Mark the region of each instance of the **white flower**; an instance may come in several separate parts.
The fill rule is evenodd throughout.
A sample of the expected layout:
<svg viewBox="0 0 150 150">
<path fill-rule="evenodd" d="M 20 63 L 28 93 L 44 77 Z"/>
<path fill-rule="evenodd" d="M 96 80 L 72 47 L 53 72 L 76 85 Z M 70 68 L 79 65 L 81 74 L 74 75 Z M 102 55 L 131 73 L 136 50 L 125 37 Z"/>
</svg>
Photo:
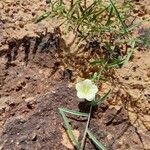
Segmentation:
<svg viewBox="0 0 150 150">
<path fill-rule="evenodd" d="M 98 92 L 98 88 L 97 87 L 91 80 L 87 79 L 86 79 L 83 81 L 79 82 L 76 84 L 77 96 L 82 99 L 86 99 L 86 100 L 90 101 L 94 100 L 95 97 L 97 92 Z"/>
</svg>

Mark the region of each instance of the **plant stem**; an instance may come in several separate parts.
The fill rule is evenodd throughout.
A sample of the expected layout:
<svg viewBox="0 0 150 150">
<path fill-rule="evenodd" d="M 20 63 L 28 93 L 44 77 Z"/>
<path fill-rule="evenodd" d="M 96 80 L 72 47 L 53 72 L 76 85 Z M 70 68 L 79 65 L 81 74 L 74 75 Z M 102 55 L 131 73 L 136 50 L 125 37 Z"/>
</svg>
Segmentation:
<svg viewBox="0 0 150 150">
<path fill-rule="evenodd" d="M 92 109 L 92 105 L 91 104 L 89 114 L 86 126 L 83 137 L 81 144 L 80 150 L 83 150 L 84 148 L 86 137 L 88 128 L 90 121 Z"/>
</svg>

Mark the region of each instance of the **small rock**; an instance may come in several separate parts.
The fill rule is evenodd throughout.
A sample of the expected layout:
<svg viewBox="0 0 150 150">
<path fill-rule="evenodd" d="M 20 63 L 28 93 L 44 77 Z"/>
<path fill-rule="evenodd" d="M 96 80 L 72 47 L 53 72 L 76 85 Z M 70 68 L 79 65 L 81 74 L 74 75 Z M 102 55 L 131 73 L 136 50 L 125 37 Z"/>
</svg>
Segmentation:
<svg viewBox="0 0 150 150">
<path fill-rule="evenodd" d="M 108 140 L 112 140 L 113 139 L 113 135 L 109 133 L 107 136 L 107 138 Z"/>
<path fill-rule="evenodd" d="M 37 134 L 35 133 L 34 132 L 31 136 L 31 140 L 34 141 L 38 140 L 37 139 Z"/>
<path fill-rule="evenodd" d="M 6 109 L 4 110 L 8 109 L 8 106 L 13 106 L 17 104 L 19 102 L 17 100 L 12 98 L 13 97 L 4 97 L 0 98 L 0 110 L 2 110 Z"/>
<path fill-rule="evenodd" d="M 147 77 L 150 77 L 150 71 L 147 72 Z"/>
<path fill-rule="evenodd" d="M 21 81 L 20 83 L 23 87 L 24 85 L 25 87 L 26 83 L 25 81 Z"/>
<path fill-rule="evenodd" d="M 27 108 L 30 109 L 34 108 L 33 107 L 32 104 L 28 102 L 27 104 Z"/>
<path fill-rule="evenodd" d="M 17 86 L 16 88 L 16 92 L 20 91 L 21 89 L 22 91 L 22 86 Z"/>
<path fill-rule="evenodd" d="M 19 24 L 20 29 L 21 28 L 25 27 L 24 26 L 24 25 L 21 21 Z"/>
<path fill-rule="evenodd" d="M 27 102 L 27 103 L 35 101 L 35 98 L 34 97 L 30 97 L 26 99 L 25 98 L 25 102 Z"/>
<path fill-rule="evenodd" d="M 22 94 L 21 98 L 22 96 L 22 99 L 26 98 L 26 95 L 24 94 Z"/>
<path fill-rule="evenodd" d="M 25 76 L 25 79 L 29 80 L 30 78 L 30 76 Z"/>
<path fill-rule="evenodd" d="M 8 104 L 10 107 L 14 107 L 16 104 L 13 100 L 12 102 L 8 102 Z"/>
<path fill-rule="evenodd" d="M 129 75 L 128 77 L 127 75 L 123 77 L 123 79 L 128 80 L 129 80 Z"/>
<path fill-rule="evenodd" d="M 149 77 L 145 77 L 144 80 L 145 82 L 149 82 L 150 80 L 150 78 Z"/>
</svg>

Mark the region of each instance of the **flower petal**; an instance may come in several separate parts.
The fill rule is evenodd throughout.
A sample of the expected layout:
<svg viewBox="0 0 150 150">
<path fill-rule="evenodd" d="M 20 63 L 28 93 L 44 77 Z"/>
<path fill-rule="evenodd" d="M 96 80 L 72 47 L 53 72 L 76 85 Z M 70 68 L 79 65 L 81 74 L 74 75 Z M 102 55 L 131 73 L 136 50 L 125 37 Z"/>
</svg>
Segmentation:
<svg viewBox="0 0 150 150">
<path fill-rule="evenodd" d="M 91 80 L 87 79 L 86 79 L 83 81 L 79 82 L 76 84 L 77 96 L 82 99 L 87 99 L 88 101 L 92 101 L 95 97 L 96 93 L 98 92 L 98 88 L 97 87 Z"/>
</svg>

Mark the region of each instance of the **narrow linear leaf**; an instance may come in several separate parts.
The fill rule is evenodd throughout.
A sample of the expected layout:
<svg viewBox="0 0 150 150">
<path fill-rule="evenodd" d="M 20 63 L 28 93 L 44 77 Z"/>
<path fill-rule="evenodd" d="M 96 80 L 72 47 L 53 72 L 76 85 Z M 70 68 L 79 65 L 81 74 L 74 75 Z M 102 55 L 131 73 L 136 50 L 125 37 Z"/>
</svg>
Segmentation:
<svg viewBox="0 0 150 150">
<path fill-rule="evenodd" d="M 110 94 L 111 93 L 111 89 L 105 94 L 104 95 L 104 96 L 98 100 L 98 106 L 100 104 L 107 99 L 107 98 Z"/>
<path fill-rule="evenodd" d="M 107 10 L 110 6 L 110 5 L 104 8 L 104 9 L 97 12 L 95 12 L 95 14 L 93 16 L 93 21 L 95 19 L 101 14 Z"/>
<path fill-rule="evenodd" d="M 91 65 L 95 66 L 105 63 L 105 60 L 101 59 L 103 60 L 96 60 L 90 63 Z"/>
<path fill-rule="evenodd" d="M 104 96 L 97 100 L 91 102 L 93 103 L 90 103 L 94 106 L 96 106 L 100 104 L 107 99 L 107 98 L 110 94 L 111 93 L 111 89 L 106 93 L 105 92 Z"/>
<path fill-rule="evenodd" d="M 127 65 L 135 49 L 134 49 L 136 44 L 136 40 L 135 39 L 131 39 L 131 48 L 129 49 L 128 50 L 127 54 L 124 60 L 123 66 Z"/>
<path fill-rule="evenodd" d="M 124 59 L 120 60 L 116 59 L 118 60 L 115 60 L 111 63 L 106 66 L 107 70 L 109 68 L 116 67 L 124 63 L 125 60 Z"/>
<path fill-rule="evenodd" d="M 81 5 L 82 4 L 79 4 L 79 8 L 82 15 L 83 17 L 84 15 L 84 10 Z"/>
<path fill-rule="evenodd" d="M 59 110 L 73 115 L 79 116 L 88 117 L 88 114 L 86 113 L 79 112 L 75 111 L 65 108 L 59 108 Z"/>
<path fill-rule="evenodd" d="M 116 15 L 118 18 L 120 22 L 125 33 L 127 33 L 127 32 L 124 22 L 123 22 L 119 12 L 116 7 L 113 1 L 114 0 L 109 0 L 116 14 Z"/>
<path fill-rule="evenodd" d="M 113 11 L 113 7 L 111 7 L 110 10 L 107 22 L 106 21 L 106 26 L 109 26 L 111 22 L 111 19 Z"/>
<path fill-rule="evenodd" d="M 97 72 L 95 72 L 91 79 L 94 81 L 96 81 L 98 79 L 103 81 L 107 81 L 108 80 L 104 77 L 103 76 L 99 76 Z"/>
<path fill-rule="evenodd" d="M 99 80 L 106 81 L 108 81 L 108 79 L 104 78 L 106 77 L 100 76 L 99 75 Z"/>
<path fill-rule="evenodd" d="M 108 50 L 111 54 L 113 50 L 112 49 L 110 43 L 106 42 L 105 41 L 105 46 L 107 50 Z"/>
<path fill-rule="evenodd" d="M 35 23 L 37 23 L 47 18 L 51 13 L 49 12 L 47 12 L 38 17 L 37 18 L 35 21 Z"/>
<path fill-rule="evenodd" d="M 148 22 L 146 21 L 150 22 L 150 19 L 144 19 L 144 20 L 137 22 L 131 25 L 127 28 L 128 32 L 133 30 L 134 29 L 138 27 L 145 22 Z"/>
<path fill-rule="evenodd" d="M 124 61 L 123 66 L 127 65 L 134 51 L 134 49 L 129 49 L 128 52 L 127 56 L 126 56 Z"/>
<path fill-rule="evenodd" d="M 71 140 L 75 147 L 79 150 L 80 146 L 74 135 L 72 131 L 72 128 L 70 124 L 69 125 L 69 120 L 68 119 L 65 115 L 63 111 L 60 109 L 59 110 L 60 114 L 61 114 L 64 121 L 65 126 L 70 139 L 71 139 Z"/>
<path fill-rule="evenodd" d="M 89 129 L 88 128 L 87 133 L 89 137 L 93 142 L 98 149 L 101 150 L 107 150 L 103 144 L 97 140 L 95 136 L 93 135 Z"/>
<path fill-rule="evenodd" d="M 98 73 L 96 71 L 92 77 L 92 80 L 95 81 L 96 81 L 97 77 L 98 77 Z"/>
</svg>

